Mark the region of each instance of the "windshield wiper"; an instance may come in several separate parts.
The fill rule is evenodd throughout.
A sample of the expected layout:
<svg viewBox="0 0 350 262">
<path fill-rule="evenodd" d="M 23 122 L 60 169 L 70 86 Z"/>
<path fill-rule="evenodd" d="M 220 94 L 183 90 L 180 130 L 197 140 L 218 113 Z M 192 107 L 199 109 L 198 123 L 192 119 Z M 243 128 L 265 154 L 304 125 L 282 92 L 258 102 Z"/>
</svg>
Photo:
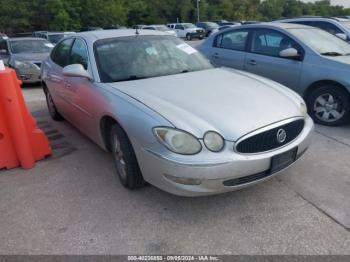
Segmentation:
<svg viewBox="0 0 350 262">
<path fill-rule="evenodd" d="M 331 51 L 333 52 L 329 52 L 321 53 L 321 55 L 328 56 L 342 56 L 347 54 L 343 54 L 338 52 Z"/>
</svg>

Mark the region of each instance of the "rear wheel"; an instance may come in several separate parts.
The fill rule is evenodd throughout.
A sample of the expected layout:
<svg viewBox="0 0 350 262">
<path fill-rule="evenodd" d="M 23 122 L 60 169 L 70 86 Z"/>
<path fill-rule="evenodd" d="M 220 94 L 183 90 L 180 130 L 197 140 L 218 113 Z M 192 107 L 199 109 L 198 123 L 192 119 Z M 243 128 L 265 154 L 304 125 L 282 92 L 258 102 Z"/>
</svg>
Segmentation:
<svg viewBox="0 0 350 262">
<path fill-rule="evenodd" d="M 139 188 L 144 186 L 145 182 L 140 171 L 134 151 L 130 142 L 125 132 L 116 124 L 113 124 L 110 130 L 110 143 L 112 151 L 112 154 L 117 174 L 123 186 L 129 189 L 134 189 Z"/>
<path fill-rule="evenodd" d="M 53 100 L 53 99 L 50 92 L 47 87 L 44 87 L 44 91 L 45 93 L 48 110 L 50 115 L 53 120 L 58 121 L 59 121 L 63 120 L 63 118 L 59 112 L 58 112 Z"/>
<path fill-rule="evenodd" d="M 349 94 L 335 85 L 326 85 L 328 86 L 323 86 L 313 91 L 308 98 L 307 101 L 309 113 L 316 123 L 329 126 L 336 126 L 345 124 L 349 121 L 350 111 L 350 103 Z"/>
</svg>

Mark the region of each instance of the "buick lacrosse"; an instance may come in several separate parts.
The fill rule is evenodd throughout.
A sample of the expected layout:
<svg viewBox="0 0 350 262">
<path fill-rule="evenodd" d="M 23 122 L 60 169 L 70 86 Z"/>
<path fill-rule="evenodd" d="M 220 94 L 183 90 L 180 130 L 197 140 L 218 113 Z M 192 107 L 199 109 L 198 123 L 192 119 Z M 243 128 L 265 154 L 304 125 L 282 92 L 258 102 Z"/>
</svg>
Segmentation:
<svg viewBox="0 0 350 262">
<path fill-rule="evenodd" d="M 193 48 L 177 38 L 157 31 L 145 30 L 110 30 L 81 33 L 69 37 L 58 43 L 42 67 L 42 82 L 50 114 L 54 120 L 66 119 L 100 146 L 112 153 L 117 173 L 122 184 L 129 189 L 139 188 L 147 182 L 161 189 L 174 194 L 186 196 L 196 196 L 220 193 L 239 189 L 265 180 L 293 164 L 307 149 L 310 143 L 313 129 L 313 122 L 307 114 L 306 106 L 299 95 L 275 82 L 255 75 L 227 68 L 215 68 L 200 54 Z"/>
</svg>

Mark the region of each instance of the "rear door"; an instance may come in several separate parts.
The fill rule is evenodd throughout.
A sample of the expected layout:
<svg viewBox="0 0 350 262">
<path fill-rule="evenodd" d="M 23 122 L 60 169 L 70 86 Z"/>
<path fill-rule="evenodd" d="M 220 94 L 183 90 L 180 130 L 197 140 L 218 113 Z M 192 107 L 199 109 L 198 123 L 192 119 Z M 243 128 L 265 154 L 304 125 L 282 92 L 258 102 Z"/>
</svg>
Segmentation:
<svg viewBox="0 0 350 262">
<path fill-rule="evenodd" d="M 218 35 L 215 39 L 213 44 L 213 48 L 210 48 L 210 52 L 208 56 L 211 61 L 214 65 L 220 66 L 224 66 L 242 70 L 244 67 L 244 63 L 246 54 L 247 42 L 250 30 L 251 29 L 241 29 L 239 30 L 232 30 L 224 32 Z"/>
<path fill-rule="evenodd" d="M 269 78 L 293 89 L 297 89 L 299 84 L 300 76 L 302 68 L 302 60 L 304 52 L 303 48 L 288 36 L 276 30 L 268 29 L 254 29 L 252 32 L 249 51 L 246 56 L 244 69 L 249 72 Z M 293 59 L 280 57 L 279 52 L 288 48 L 293 48 L 297 49 L 300 55 L 300 59 Z"/>
</svg>

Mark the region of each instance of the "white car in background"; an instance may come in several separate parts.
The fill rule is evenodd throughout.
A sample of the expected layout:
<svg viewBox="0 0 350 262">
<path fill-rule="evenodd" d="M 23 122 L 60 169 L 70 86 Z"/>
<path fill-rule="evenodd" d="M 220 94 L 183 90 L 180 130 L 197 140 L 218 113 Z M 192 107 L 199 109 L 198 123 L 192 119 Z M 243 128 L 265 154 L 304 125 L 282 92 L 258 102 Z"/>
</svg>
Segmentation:
<svg viewBox="0 0 350 262">
<path fill-rule="evenodd" d="M 150 25 L 142 27 L 142 30 L 151 30 L 160 31 L 168 34 L 173 36 L 177 36 L 177 33 L 175 31 L 164 25 Z"/>
<path fill-rule="evenodd" d="M 174 24 L 168 24 L 167 27 L 171 29 L 175 30 L 176 33 L 178 37 L 183 38 L 185 38 L 189 41 L 195 38 L 199 39 L 203 39 L 205 36 L 205 30 L 201 28 L 196 27 L 194 24 L 190 23 L 176 23 Z"/>
</svg>

